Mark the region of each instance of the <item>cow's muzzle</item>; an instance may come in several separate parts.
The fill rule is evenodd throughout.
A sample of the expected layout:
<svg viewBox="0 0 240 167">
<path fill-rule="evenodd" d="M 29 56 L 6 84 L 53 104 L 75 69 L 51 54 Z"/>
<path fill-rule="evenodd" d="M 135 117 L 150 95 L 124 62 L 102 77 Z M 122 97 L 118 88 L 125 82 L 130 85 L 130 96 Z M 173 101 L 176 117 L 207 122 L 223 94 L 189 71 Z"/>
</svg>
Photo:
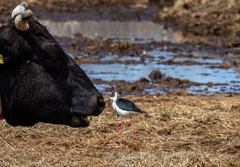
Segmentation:
<svg viewBox="0 0 240 167">
<path fill-rule="evenodd" d="M 100 94 L 96 94 L 91 96 L 88 102 L 88 105 L 84 108 L 86 109 L 80 110 L 74 110 L 72 113 L 72 118 L 70 126 L 75 127 L 86 127 L 88 126 L 90 122 L 88 121 L 87 116 L 96 116 L 100 115 L 103 110 L 105 106 L 105 102 L 102 95 Z"/>
<path fill-rule="evenodd" d="M 101 113 L 105 107 L 105 101 L 102 95 L 100 94 L 96 94 L 92 96 L 90 100 L 89 107 L 90 110 L 92 110 L 91 116 L 92 115 L 96 116 L 101 114 Z"/>
</svg>

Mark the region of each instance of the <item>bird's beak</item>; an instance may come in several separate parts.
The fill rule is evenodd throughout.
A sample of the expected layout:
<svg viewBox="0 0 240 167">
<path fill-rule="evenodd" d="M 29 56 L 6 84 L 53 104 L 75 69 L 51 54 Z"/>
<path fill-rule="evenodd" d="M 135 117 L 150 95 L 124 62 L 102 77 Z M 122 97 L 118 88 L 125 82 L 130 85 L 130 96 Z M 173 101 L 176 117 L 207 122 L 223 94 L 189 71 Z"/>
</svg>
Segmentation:
<svg viewBox="0 0 240 167">
<path fill-rule="evenodd" d="M 110 101 L 112 99 L 110 99 L 106 101 L 106 103 Z"/>
</svg>

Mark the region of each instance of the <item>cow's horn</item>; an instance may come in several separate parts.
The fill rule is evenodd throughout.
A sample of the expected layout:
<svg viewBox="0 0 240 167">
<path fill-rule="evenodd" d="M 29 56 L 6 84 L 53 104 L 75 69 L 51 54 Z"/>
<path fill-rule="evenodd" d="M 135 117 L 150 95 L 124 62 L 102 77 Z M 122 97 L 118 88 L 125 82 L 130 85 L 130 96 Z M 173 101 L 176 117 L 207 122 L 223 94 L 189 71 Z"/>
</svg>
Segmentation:
<svg viewBox="0 0 240 167">
<path fill-rule="evenodd" d="M 27 8 L 28 4 L 25 2 L 24 2 L 20 4 L 13 9 L 12 14 L 12 18 L 17 14 L 21 13 L 27 10 Z"/>
<path fill-rule="evenodd" d="M 27 11 L 20 13 L 15 19 L 15 24 L 16 28 L 22 31 L 25 31 L 29 29 L 28 22 L 31 18 L 33 13 L 31 10 L 27 10 Z"/>
</svg>

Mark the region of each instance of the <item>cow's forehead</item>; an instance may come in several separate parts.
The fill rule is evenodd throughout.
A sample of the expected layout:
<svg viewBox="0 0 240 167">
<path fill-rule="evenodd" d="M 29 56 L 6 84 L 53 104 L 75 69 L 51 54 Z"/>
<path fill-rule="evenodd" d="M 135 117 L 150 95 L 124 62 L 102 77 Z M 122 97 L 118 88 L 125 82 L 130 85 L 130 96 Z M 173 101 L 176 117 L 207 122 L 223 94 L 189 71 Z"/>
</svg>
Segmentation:
<svg viewBox="0 0 240 167">
<path fill-rule="evenodd" d="M 14 34 L 15 35 L 17 34 L 14 32 L 18 30 L 16 29 L 14 20 L 15 16 L 14 18 L 10 19 L 7 24 L 8 25 L 4 25 L 0 27 L 0 34 L 1 38 L 3 36 Z M 7 29 L 8 33 L 9 34 L 5 34 Z M 10 33 L 11 32 L 13 33 Z"/>
<path fill-rule="evenodd" d="M 7 41 L 9 37 L 12 38 L 17 36 L 15 36 L 16 32 L 15 34 L 16 28 L 11 24 L 10 20 L 7 25 L 4 25 L 0 27 L 0 36 L 1 38 L 5 38 Z"/>
</svg>

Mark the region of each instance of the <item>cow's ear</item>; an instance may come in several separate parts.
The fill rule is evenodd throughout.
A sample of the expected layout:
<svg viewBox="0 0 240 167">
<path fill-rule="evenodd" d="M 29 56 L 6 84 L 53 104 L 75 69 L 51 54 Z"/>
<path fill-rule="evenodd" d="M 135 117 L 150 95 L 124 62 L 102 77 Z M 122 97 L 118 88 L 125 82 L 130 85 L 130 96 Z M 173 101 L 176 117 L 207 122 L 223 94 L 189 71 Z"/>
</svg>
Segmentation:
<svg viewBox="0 0 240 167">
<path fill-rule="evenodd" d="M 41 64 L 46 70 L 50 71 L 60 67 L 63 61 L 62 60 L 57 53 L 57 52 L 53 44 L 49 43 L 47 40 L 43 40 L 40 38 L 38 38 L 31 33 L 31 31 L 21 31 L 19 32 L 26 42 L 27 42 L 28 46 L 30 46 L 32 54 L 30 55 L 32 55 L 30 59 L 34 62 L 38 64 Z M 43 41 L 45 42 L 42 42 Z"/>
<path fill-rule="evenodd" d="M 50 41 L 52 42 L 45 41 L 47 42 L 42 43 L 41 48 L 47 52 L 49 56 L 49 57 L 52 61 L 57 62 L 60 64 L 64 63 L 66 59 L 65 53 L 58 43 L 56 43 L 58 42 L 54 40 L 54 42 Z"/>
</svg>

